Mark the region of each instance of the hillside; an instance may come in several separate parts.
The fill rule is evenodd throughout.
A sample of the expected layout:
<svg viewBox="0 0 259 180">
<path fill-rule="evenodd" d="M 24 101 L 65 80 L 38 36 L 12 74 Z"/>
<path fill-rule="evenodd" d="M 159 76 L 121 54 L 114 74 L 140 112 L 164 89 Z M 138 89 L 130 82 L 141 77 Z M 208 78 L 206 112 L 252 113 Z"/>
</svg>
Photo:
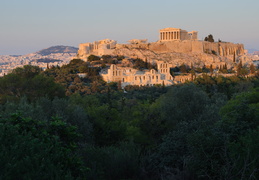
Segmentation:
<svg viewBox="0 0 259 180">
<path fill-rule="evenodd" d="M 43 56 L 49 55 L 53 53 L 77 53 L 78 49 L 78 48 L 70 46 L 66 46 L 61 45 L 57 46 L 54 46 L 41 50 L 35 53 L 42 55 Z"/>
</svg>

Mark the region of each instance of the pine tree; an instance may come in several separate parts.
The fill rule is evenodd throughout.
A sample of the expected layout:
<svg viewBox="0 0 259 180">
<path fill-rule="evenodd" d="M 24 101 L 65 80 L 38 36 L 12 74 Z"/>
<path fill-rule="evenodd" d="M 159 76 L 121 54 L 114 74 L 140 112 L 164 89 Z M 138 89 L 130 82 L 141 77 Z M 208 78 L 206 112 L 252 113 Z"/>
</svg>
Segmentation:
<svg viewBox="0 0 259 180">
<path fill-rule="evenodd" d="M 182 73 L 186 73 L 187 72 L 187 68 L 185 64 L 182 64 L 180 67 L 180 72 Z"/>
<path fill-rule="evenodd" d="M 227 70 L 227 64 L 225 63 L 224 69 Z"/>
<path fill-rule="evenodd" d="M 222 65 L 220 65 L 219 70 L 221 73 L 222 69 Z"/>
<path fill-rule="evenodd" d="M 122 89 L 121 81 L 118 81 L 117 86 L 119 91 L 120 90 Z"/>
<path fill-rule="evenodd" d="M 241 60 L 237 66 L 237 76 L 240 76 L 241 74 L 242 66 L 242 62 Z"/>
<path fill-rule="evenodd" d="M 255 67 L 253 63 L 250 65 L 250 74 L 254 74 L 255 72 Z"/>
<path fill-rule="evenodd" d="M 192 62 L 191 65 L 191 70 L 194 70 L 194 67 Z"/>
<path fill-rule="evenodd" d="M 147 63 L 147 58 L 145 58 L 145 69 L 149 69 L 148 62 Z"/>
<path fill-rule="evenodd" d="M 192 81 L 196 78 L 196 74 L 194 70 L 193 69 L 190 71 L 191 75 L 191 79 Z"/>
<path fill-rule="evenodd" d="M 243 67 L 242 62 L 242 61 L 241 59 L 238 65 L 241 69 Z"/>
<path fill-rule="evenodd" d="M 213 74 L 213 67 L 211 63 L 210 68 L 210 73 L 212 77 Z"/>
<path fill-rule="evenodd" d="M 208 37 L 208 41 L 210 42 L 214 42 L 214 39 L 212 34 L 209 34 Z"/>
</svg>

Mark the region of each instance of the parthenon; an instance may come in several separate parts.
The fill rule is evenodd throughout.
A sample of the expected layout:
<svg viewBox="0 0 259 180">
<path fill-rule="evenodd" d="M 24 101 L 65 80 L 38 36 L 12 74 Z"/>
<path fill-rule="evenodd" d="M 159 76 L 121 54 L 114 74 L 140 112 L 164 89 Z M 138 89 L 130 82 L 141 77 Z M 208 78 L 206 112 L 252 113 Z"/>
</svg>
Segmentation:
<svg viewBox="0 0 259 180">
<path fill-rule="evenodd" d="M 160 32 L 160 41 L 167 41 L 184 40 L 197 40 L 197 36 L 198 32 L 196 31 L 186 32 L 188 31 L 177 28 L 164 28 L 166 29 L 161 29 Z"/>
</svg>

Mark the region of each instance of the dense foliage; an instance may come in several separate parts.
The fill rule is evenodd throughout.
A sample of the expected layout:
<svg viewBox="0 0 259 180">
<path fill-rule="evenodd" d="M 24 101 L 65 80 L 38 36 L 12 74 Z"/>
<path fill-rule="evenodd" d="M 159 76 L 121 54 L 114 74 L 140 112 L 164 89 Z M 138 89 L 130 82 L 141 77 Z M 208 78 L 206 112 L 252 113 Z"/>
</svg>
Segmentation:
<svg viewBox="0 0 259 180">
<path fill-rule="evenodd" d="M 99 68 L 93 67 L 82 61 L 75 59 L 65 66 L 59 67 L 53 67 L 43 72 L 37 67 L 27 66 L 15 70 L 10 74 L 0 78 L 0 142 L 1 146 L 0 157 L 0 179 L 106 179 L 110 180 L 119 179 L 163 179 L 226 179 L 230 180 L 241 179 L 259 179 L 259 158 L 258 154 L 259 146 L 259 80 L 256 76 L 249 78 L 238 76 L 226 78 L 222 76 L 212 77 L 206 74 L 190 83 L 169 87 L 160 86 L 146 87 L 127 86 L 124 91 L 120 90 L 118 83 L 105 83 L 98 75 Z M 86 77 L 80 78 L 76 75 L 81 72 L 86 73 Z M 146 66 L 145 62 L 137 62 Z M 109 61 L 109 57 L 102 57 Z"/>
</svg>

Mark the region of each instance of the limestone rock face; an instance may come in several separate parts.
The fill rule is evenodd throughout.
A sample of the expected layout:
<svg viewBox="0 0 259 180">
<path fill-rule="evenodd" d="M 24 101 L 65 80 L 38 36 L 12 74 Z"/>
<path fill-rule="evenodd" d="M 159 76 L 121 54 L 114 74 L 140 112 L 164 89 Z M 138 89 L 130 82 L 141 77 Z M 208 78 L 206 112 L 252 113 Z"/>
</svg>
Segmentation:
<svg viewBox="0 0 259 180">
<path fill-rule="evenodd" d="M 186 40 L 182 41 L 161 41 L 150 43 L 141 43 L 121 44 L 117 44 L 113 43 L 112 48 L 106 45 L 99 46 L 92 51 L 89 49 L 83 50 L 89 46 L 89 44 L 81 44 L 78 53 L 78 58 L 86 60 L 90 54 L 101 55 L 107 54 L 112 55 L 122 55 L 128 58 L 137 58 L 146 59 L 150 62 L 162 61 L 167 62 L 171 64 L 171 66 L 178 66 L 182 64 L 198 66 L 208 66 L 212 65 L 214 67 L 227 64 L 228 68 L 234 66 L 234 57 L 237 63 L 240 59 L 244 63 L 251 64 L 251 58 L 245 55 L 245 52 L 243 44 L 238 44 L 222 42 L 212 42 L 193 40 Z M 108 41 L 111 42 L 115 42 L 117 41 Z M 105 48 L 101 47 L 105 46 Z"/>
</svg>

